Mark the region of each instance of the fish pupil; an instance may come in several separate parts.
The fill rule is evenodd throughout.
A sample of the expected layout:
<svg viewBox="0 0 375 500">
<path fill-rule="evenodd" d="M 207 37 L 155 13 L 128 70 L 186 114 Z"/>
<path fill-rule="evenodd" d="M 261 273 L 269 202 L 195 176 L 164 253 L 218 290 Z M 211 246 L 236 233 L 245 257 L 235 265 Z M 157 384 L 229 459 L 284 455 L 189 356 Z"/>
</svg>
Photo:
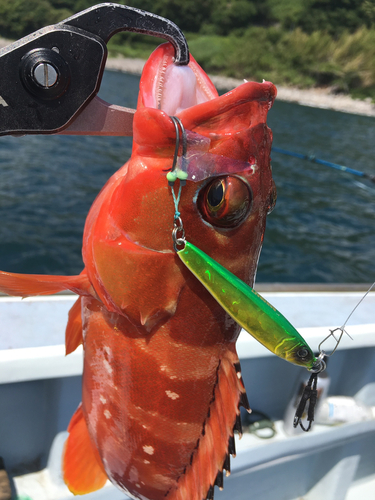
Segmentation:
<svg viewBox="0 0 375 500">
<path fill-rule="evenodd" d="M 221 181 L 215 183 L 209 190 L 207 194 L 207 200 L 209 205 L 213 208 L 218 207 L 221 203 L 223 199 L 224 195 L 224 190 L 223 185 Z"/>
</svg>

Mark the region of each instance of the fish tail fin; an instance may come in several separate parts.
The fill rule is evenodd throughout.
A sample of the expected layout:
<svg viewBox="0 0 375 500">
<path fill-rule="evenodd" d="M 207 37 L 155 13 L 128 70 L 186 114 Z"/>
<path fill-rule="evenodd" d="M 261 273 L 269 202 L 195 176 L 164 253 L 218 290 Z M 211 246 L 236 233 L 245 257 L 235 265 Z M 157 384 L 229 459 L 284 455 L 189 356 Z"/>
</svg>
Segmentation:
<svg viewBox="0 0 375 500">
<path fill-rule="evenodd" d="M 69 435 L 65 444 L 63 455 L 63 477 L 66 484 L 71 492 L 76 495 L 83 495 L 97 490 L 103 487 L 108 479 L 102 464 L 98 453 L 91 441 L 82 410 L 82 405 L 80 405 L 73 416 L 68 428 Z"/>
<path fill-rule="evenodd" d="M 224 475 L 222 471 L 226 470 L 226 475 L 230 475 L 230 455 L 235 456 L 234 430 L 242 434 L 240 411 L 240 406 L 244 406 L 249 411 L 246 393 L 241 375 L 238 357 L 236 353 L 228 350 L 223 356 L 218 369 L 217 380 L 213 398 L 199 444 L 192 457 L 191 462 L 184 475 L 179 478 L 177 488 L 171 491 L 166 500 L 203 500 L 212 500 L 214 496 L 214 486 L 223 489 Z"/>
<path fill-rule="evenodd" d="M 0 291 L 10 295 L 25 297 L 29 296 L 48 295 L 56 293 L 65 290 L 70 290 L 76 293 L 85 295 L 90 294 L 91 285 L 88 280 L 85 270 L 80 275 L 72 276 L 59 276 L 28 274 L 19 274 L 0 271 Z"/>
<path fill-rule="evenodd" d="M 65 334 L 66 356 L 74 351 L 75 351 L 78 346 L 83 343 L 82 330 L 82 319 L 81 315 L 82 309 L 82 297 L 79 297 L 70 310 L 68 316 L 68 321 L 66 329 Z"/>
</svg>

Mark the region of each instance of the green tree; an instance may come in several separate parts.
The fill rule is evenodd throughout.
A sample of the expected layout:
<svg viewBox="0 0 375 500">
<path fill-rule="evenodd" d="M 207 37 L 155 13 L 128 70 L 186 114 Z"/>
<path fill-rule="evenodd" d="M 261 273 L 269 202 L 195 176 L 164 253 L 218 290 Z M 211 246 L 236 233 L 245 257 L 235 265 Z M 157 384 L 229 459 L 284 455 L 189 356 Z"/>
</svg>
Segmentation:
<svg viewBox="0 0 375 500">
<path fill-rule="evenodd" d="M 19 38 L 47 25 L 53 24 L 67 17 L 72 13 L 68 10 L 63 8 L 59 9 L 55 9 L 48 0 L 1 0 L 0 5 L 0 35 L 9 38 Z"/>
<path fill-rule="evenodd" d="M 372 11 L 372 17 L 374 13 L 374 2 L 371 0 L 306 0 L 304 9 L 301 12 L 298 24 L 305 32 L 310 33 L 320 30 L 325 31 L 333 35 L 337 35 L 347 30 L 353 32 L 361 27 L 365 25 L 370 26 L 372 23 L 368 16 L 368 12 Z"/>
</svg>

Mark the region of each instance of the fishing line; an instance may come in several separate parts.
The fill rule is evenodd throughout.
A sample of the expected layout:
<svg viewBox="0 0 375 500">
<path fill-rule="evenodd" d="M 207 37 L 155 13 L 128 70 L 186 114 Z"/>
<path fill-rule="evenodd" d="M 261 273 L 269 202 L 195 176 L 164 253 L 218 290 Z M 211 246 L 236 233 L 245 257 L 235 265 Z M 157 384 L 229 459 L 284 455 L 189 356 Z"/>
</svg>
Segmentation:
<svg viewBox="0 0 375 500">
<path fill-rule="evenodd" d="M 345 333 L 353 340 L 349 333 L 345 329 L 347 323 L 355 311 L 362 302 L 370 292 L 373 288 L 375 286 L 375 282 L 374 282 L 352 310 L 347 318 L 341 327 L 338 327 L 332 330 L 330 330 L 330 334 L 320 343 L 318 347 L 319 351 L 319 354 L 324 353 L 324 355 L 328 357 L 334 355 L 332 354 L 336 351 L 344 333 Z M 321 348 L 322 344 L 332 336 L 336 341 L 336 345 L 330 354 L 325 353 Z M 337 340 L 334 334 L 336 331 L 342 332 Z"/>
<path fill-rule="evenodd" d="M 329 335 L 322 340 L 318 346 L 319 354 L 317 358 L 317 362 L 311 370 L 312 373 L 308 382 L 303 392 L 295 413 L 293 424 L 295 428 L 299 425 L 306 432 L 310 430 L 314 419 L 314 412 L 318 397 L 317 386 L 317 382 L 318 374 L 325 370 L 326 364 L 323 358 L 332 356 L 336 351 L 345 332 L 353 341 L 353 339 L 345 329 L 347 323 L 355 311 L 374 287 L 375 285 L 375 281 L 355 306 L 341 327 L 338 327 L 330 331 Z M 328 355 L 321 347 L 331 336 L 336 340 L 336 344 L 331 352 Z M 308 427 L 304 426 L 301 420 L 306 408 L 307 402 L 309 402 L 307 417 Z M 338 331 L 341 332 L 338 338 L 335 337 L 334 333 Z"/>
<path fill-rule="evenodd" d="M 172 231 L 173 246 L 175 251 L 178 252 L 181 248 L 178 246 L 185 245 L 185 234 L 181 217 L 180 218 L 179 204 L 181 196 L 182 188 L 186 183 L 187 174 L 185 170 L 187 149 L 187 136 L 186 131 L 180 119 L 174 116 L 170 116 L 171 119 L 174 125 L 176 133 L 176 141 L 174 154 L 171 171 L 166 175 L 171 190 L 175 209 L 174 220 L 174 227 Z M 179 148 L 181 138 L 182 140 L 182 170 L 176 168 L 177 164 Z M 174 188 L 175 182 L 179 178 L 179 187 L 177 195 Z"/>
<path fill-rule="evenodd" d="M 352 168 L 341 165 L 331 162 L 326 161 L 315 157 L 315 155 L 310 155 L 302 154 L 286 150 L 276 147 L 272 147 L 272 151 L 282 154 L 313 162 L 314 163 L 322 165 L 338 170 L 352 174 L 369 180 L 375 184 L 375 176 Z"/>
</svg>

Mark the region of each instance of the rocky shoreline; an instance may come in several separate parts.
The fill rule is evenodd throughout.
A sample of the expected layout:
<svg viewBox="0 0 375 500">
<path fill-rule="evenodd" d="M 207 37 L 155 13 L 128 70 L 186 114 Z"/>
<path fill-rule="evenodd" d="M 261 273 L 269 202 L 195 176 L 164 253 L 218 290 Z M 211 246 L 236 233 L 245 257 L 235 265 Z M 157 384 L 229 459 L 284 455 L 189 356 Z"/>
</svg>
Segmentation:
<svg viewBox="0 0 375 500">
<path fill-rule="evenodd" d="M 370 98 L 364 100 L 354 99 L 347 95 L 340 94 L 338 95 L 333 94 L 329 88 L 316 88 L 303 90 L 301 89 L 279 86 L 276 84 L 278 92 L 277 99 L 283 101 L 294 102 L 302 105 L 338 111 L 355 114 L 370 116 L 375 116 L 375 104 L 372 103 Z M 141 59 L 135 59 L 120 57 L 115 58 L 108 58 L 105 69 L 136 74 L 141 74 L 145 61 Z M 223 76 L 215 75 L 209 75 L 217 89 L 232 89 L 243 83 L 243 80 L 239 80 Z M 10 40 L 0 39 L 0 49 L 11 43 Z"/>
</svg>

